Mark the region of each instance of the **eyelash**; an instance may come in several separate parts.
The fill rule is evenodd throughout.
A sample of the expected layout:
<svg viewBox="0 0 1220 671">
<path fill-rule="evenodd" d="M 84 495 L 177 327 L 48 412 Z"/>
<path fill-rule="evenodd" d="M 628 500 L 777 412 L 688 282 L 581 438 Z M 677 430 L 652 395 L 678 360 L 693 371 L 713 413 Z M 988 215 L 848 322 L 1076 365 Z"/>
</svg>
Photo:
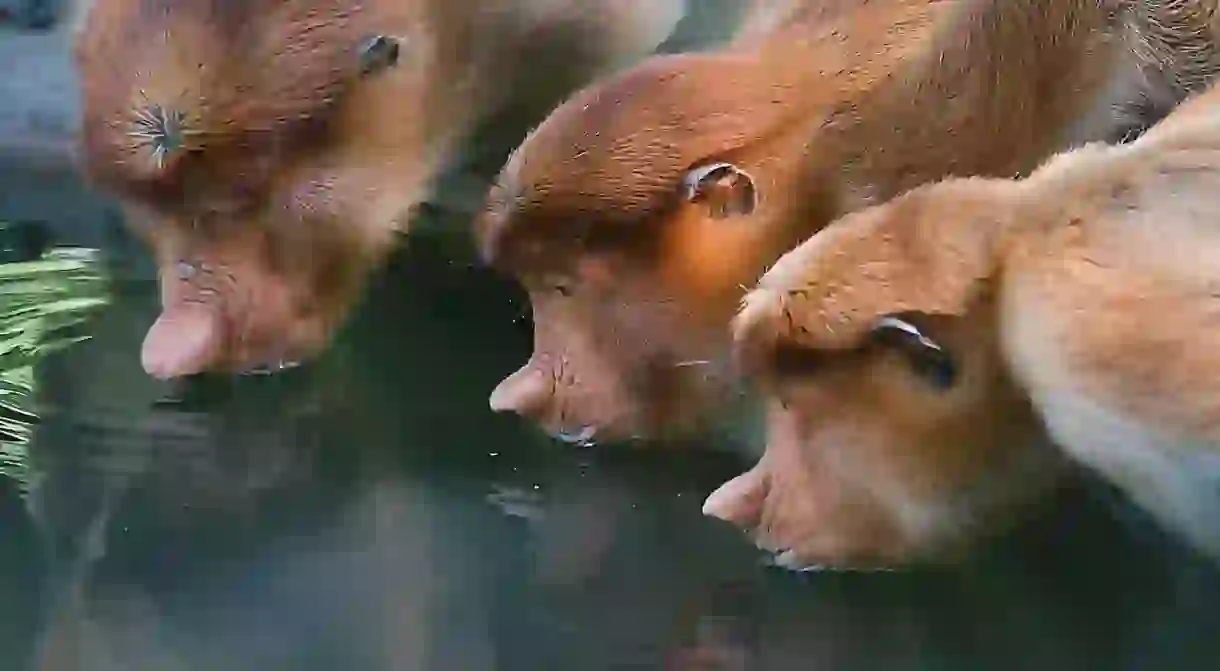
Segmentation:
<svg viewBox="0 0 1220 671">
<path fill-rule="evenodd" d="M 949 352 L 927 350 L 912 346 L 908 342 L 895 340 L 887 342 L 881 338 L 876 338 L 865 346 L 886 349 L 903 358 L 913 373 L 939 390 L 944 391 L 954 386 L 959 374 L 957 364 Z"/>
<path fill-rule="evenodd" d="M 913 373 L 941 391 L 952 389 L 960 374 L 957 364 L 948 352 L 937 354 L 915 350 L 905 347 L 903 343 L 873 340 L 854 351 L 858 355 L 866 355 L 875 348 L 887 350 L 903 358 Z M 799 347 L 782 347 L 774 353 L 773 370 L 778 371 L 780 379 L 794 379 L 818 373 L 828 363 L 823 352 Z M 839 353 L 839 357 L 847 356 L 850 352 L 844 351 Z"/>
</svg>

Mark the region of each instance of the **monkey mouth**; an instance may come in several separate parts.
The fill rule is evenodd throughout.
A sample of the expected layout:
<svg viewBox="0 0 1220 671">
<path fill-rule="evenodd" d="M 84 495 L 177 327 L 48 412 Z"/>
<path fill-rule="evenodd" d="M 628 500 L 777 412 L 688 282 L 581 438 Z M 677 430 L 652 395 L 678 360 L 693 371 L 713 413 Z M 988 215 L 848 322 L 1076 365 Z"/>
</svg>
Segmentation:
<svg viewBox="0 0 1220 671">
<path fill-rule="evenodd" d="M 788 549 L 764 550 L 759 562 L 762 566 L 800 573 L 806 573 L 836 571 L 835 567 L 822 564 L 806 562 L 798 558 L 794 552 Z"/>
<path fill-rule="evenodd" d="M 243 394 L 270 385 L 281 390 L 307 387 L 312 384 L 313 366 L 310 360 L 296 361 L 278 361 L 274 364 L 251 366 L 240 371 L 208 370 L 167 379 L 167 387 L 164 393 L 151 403 L 151 407 L 160 410 L 186 412 L 206 412 L 222 406 Z"/>
<path fill-rule="evenodd" d="M 261 363 L 255 364 L 238 371 L 238 376 L 264 376 L 275 375 L 285 371 L 297 368 L 303 365 L 302 361 L 293 359 L 280 359 L 270 363 Z"/>
<path fill-rule="evenodd" d="M 550 432 L 551 437 L 562 442 L 582 447 L 591 447 L 595 445 L 594 438 L 598 430 L 596 426 L 592 425 L 586 425 L 577 430 L 571 430 L 563 429 Z"/>
<path fill-rule="evenodd" d="M 780 549 L 776 550 L 763 550 L 763 555 L 759 563 L 766 567 L 797 573 L 891 573 L 900 571 L 897 567 L 883 565 L 855 564 L 826 564 L 812 562 L 800 557 L 796 552 L 790 549 Z"/>
</svg>

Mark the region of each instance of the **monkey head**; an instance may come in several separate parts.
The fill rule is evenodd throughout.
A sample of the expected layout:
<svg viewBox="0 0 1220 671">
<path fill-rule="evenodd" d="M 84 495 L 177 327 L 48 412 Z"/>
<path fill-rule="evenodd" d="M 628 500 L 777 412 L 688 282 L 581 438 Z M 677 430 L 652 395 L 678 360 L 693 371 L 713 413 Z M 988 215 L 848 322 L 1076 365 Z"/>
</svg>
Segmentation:
<svg viewBox="0 0 1220 671">
<path fill-rule="evenodd" d="M 144 367 L 156 377 L 170 377 L 208 370 L 240 370 L 317 353 L 358 297 L 360 287 L 433 186 L 437 174 L 450 167 L 480 122 L 502 112 L 505 127 L 515 128 L 600 72 L 651 52 L 678 20 L 685 6 L 680 0 L 600 2 L 514 0 L 490 5 L 469 0 L 248 0 L 98 0 L 90 9 L 74 46 L 82 97 L 82 164 L 91 181 L 123 201 L 131 224 L 151 247 L 160 266 L 163 312 L 143 346 Z M 542 77 L 539 62 L 554 65 Z"/>
<path fill-rule="evenodd" d="M 481 253 L 490 264 L 514 276 L 528 292 L 533 311 L 535 349 L 531 360 L 493 391 L 492 409 L 514 411 L 534 420 L 554 435 L 583 442 L 651 438 L 701 422 L 715 399 L 718 404 L 733 386 L 727 358 L 726 324 L 740 297 L 739 284 L 753 282 L 768 253 L 779 254 L 774 233 L 759 223 L 775 171 L 767 169 L 767 158 L 733 151 L 741 128 L 731 116 L 718 114 L 751 64 L 717 55 L 661 56 L 607 85 L 584 92 L 566 103 L 529 137 L 506 163 L 477 226 Z M 721 93 L 709 92 L 706 82 L 714 80 Z M 689 103 L 698 97 L 715 98 L 697 106 Z"/>
<path fill-rule="evenodd" d="M 418 62 L 413 3 L 352 3 L 327 0 L 268 2 L 98 0 L 91 9 L 74 45 L 82 95 L 82 164 L 91 181 L 120 198 L 131 226 L 150 245 L 158 265 L 163 310 L 144 342 L 141 361 L 149 374 L 164 378 L 211 370 L 237 371 L 307 357 L 321 348 L 353 299 L 367 272 L 391 244 L 396 220 L 418 195 L 424 129 L 399 118 L 410 113 L 389 100 L 409 101 L 424 91 L 424 68 Z"/>
<path fill-rule="evenodd" d="M 559 437 L 587 441 L 692 438 L 752 407 L 731 370 L 728 325 L 743 295 L 773 261 L 830 219 L 838 205 L 835 179 L 805 180 L 796 177 L 813 128 L 895 69 L 915 42 L 894 39 L 895 24 L 914 36 L 931 24 L 927 3 L 868 4 L 853 13 L 841 12 L 823 28 L 805 30 L 747 49 L 653 57 L 572 96 L 531 133 L 505 164 L 475 229 L 483 259 L 516 278 L 529 292 L 535 331 L 532 358 L 493 391 L 492 409 L 519 413 Z M 894 17 L 898 5 L 910 20 L 905 24 Z M 793 183 L 800 183 L 799 197 L 789 196 Z"/>
<path fill-rule="evenodd" d="M 723 485 L 706 500 L 704 512 L 744 528 L 760 547 L 778 553 L 777 563 L 791 568 L 872 566 L 949 559 L 985 532 L 1002 529 L 1019 505 L 1038 499 L 1059 482 L 1063 464 L 1027 397 L 1010 375 L 1002 351 L 999 299 L 993 278 L 1001 238 L 994 218 L 1010 198 L 1011 182 L 971 179 L 920 188 L 887 204 L 844 217 L 781 258 L 746 299 L 733 324 L 735 360 L 766 399 L 768 439 L 764 455 L 753 469 Z"/>
</svg>

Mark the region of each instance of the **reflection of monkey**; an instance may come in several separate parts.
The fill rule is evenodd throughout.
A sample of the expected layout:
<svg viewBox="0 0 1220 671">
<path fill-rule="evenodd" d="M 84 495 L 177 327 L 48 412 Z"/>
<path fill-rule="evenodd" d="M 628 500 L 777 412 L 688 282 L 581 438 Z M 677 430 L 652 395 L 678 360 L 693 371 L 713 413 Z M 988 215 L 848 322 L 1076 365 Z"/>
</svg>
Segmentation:
<svg viewBox="0 0 1220 671">
<path fill-rule="evenodd" d="M 1211 38 L 1199 15 L 1147 2 L 950 0 L 886 0 L 866 3 L 809 3 L 764 37 L 747 31 L 733 47 L 717 52 L 654 58 L 574 96 L 532 133 L 506 164 L 478 227 L 486 260 L 515 276 L 529 292 L 536 326 L 533 358 L 492 393 L 492 408 L 519 412 L 558 435 L 586 441 L 688 434 L 708 420 L 730 419 L 724 400 L 734 393 L 728 359 L 727 325 L 743 293 L 776 258 L 835 217 L 946 175 L 1009 175 L 1029 170 L 1054 149 L 1085 139 L 1118 139 L 1205 81 L 1215 66 Z"/>
<path fill-rule="evenodd" d="M 1038 496 L 1048 479 L 1039 467 L 1056 458 L 1044 446 L 1051 441 L 1077 461 L 1106 477 L 1173 530 L 1220 557 L 1220 338 L 1217 334 L 1220 234 L 1214 216 L 1220 205 L 1220 88 L 1187 103 L 1130 146 L 1092 145 L 1057 156 L 1024 180 L 959 179 L 917 189 L 886 204 L 846 217 L 780 259 L 748 297 L 734 327 L 740 360 L 757 375 L 770 404 L 768 449 L 757 467 L 725 485 L 708 499 L 706 511 L 750 528 L 761 545 L 781 551 L 788 565 L 900 559 L 923 554 L 988 519 L 989 508 Z"/>
<path fill-rule="evenodd" d="M 349 307 L 368 272 L 385 254 L 394 234 L 465 136 L 490 115 L 508 111 L 517 125 L 532 123 L 566 92 L 600 72 L 646 53 L 662 41 L 682 14 L 682 0 L 608 2 L 518 0 L 491 4 L 449 0 L 357 3 L 338 0 L 251 1 L 247 2 L 96 0 L 77 37 L 76 54 L 82 87 L 84 165 L 94 182 L 123 199 L 132 224 L 152 247 L 159 264 L 164 311 L 144 341 L 143 364 L 148 373 L 165 378 L 206 370 L 239 370 L 312 355 L 321 347 Z"/>
</svg>

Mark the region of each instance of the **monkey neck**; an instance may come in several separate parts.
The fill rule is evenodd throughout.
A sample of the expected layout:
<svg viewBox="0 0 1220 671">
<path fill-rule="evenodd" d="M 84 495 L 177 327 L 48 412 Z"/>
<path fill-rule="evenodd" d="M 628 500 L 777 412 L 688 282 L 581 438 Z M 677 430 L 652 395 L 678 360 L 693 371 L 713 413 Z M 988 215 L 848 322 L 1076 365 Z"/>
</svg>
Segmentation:
<svg viewBox="0 0 1220 671">
<path fill-rule="evenodd" d="M 762 79 L 774 90 L 784 92 L 784 104 L 806 118 L 810 109 L 824 109 L 830 104 L 849 100 L 891 78 L 894 72 L 920 51 L 920 46 L 929 39 L 951 3 L 938 3 L 925 0 L 885 0 L 878 2 L 853 2 L 850 8 L 831 2 L 801 7 L 790 20 L 764 35 L 745 35 L 733 45 L 732 51 L 747 54 L 757 62 Z"/>
<path fill-rule="evenodd" d="M 1092 140 L 1114 140 L 1114 133 L 1129 129 L 1117 106 L 1140 98 L 1141 75 L 1136 56 L 1128 41 L 1131 7 L 1097 0 L 971 0 L 940 26 L 929 47 L 894 77 L 862 95 L 848 110 L 831 119 L 815 141 L 814 171 L 838 181 L 843 212 L 888 199 L 917 185 L 949 176 L 1012 176 L 1027 172 L 1061 146 Z"/>
<path fill-rule="evenodd" d="M 1131 28 L 1138 37 L 1130 45 L 1139 56 L 1148 81 L 1149 105 L 1160 117 L 1170 112 L 1183 97 L 1206 89 L 1220 67 L 1217 38 L 1220 33 L 1220 4 L 1213 0 L 1145 0 L 1134 4 L 1134 11 L 1130 12 Z"/>
<path fill-rule="evenodd" d="M 923 0 L 880 0 L 868 3 L 855 0 L 831 0 L 789 6 L 785 21 L 763 32 L 744 32 L 727 50 L 712 57 L 719 60 L 710 89 L 691 103 L 714 111 L 696 115 L 697 121 L 685 126 L 690 139 L 680 145 L 690 154 L 684 164 L 711 156 L 729 157 L 765 168 L 778 184 L 789 184 L 798 177 L 814 126 L 819 128 L 826 120 L 856 107 L 856 102 L 873 90 L 886 88 L 914 57 L 922 53 L 954 3 Z M 723 110 L 732 110 L 733 125 L 726 124 Z M 709 58 L 702 55 L 691 55 L 692 60 Z M 822 182 L 798 187 L 805 190 Z"/>
</svg>

